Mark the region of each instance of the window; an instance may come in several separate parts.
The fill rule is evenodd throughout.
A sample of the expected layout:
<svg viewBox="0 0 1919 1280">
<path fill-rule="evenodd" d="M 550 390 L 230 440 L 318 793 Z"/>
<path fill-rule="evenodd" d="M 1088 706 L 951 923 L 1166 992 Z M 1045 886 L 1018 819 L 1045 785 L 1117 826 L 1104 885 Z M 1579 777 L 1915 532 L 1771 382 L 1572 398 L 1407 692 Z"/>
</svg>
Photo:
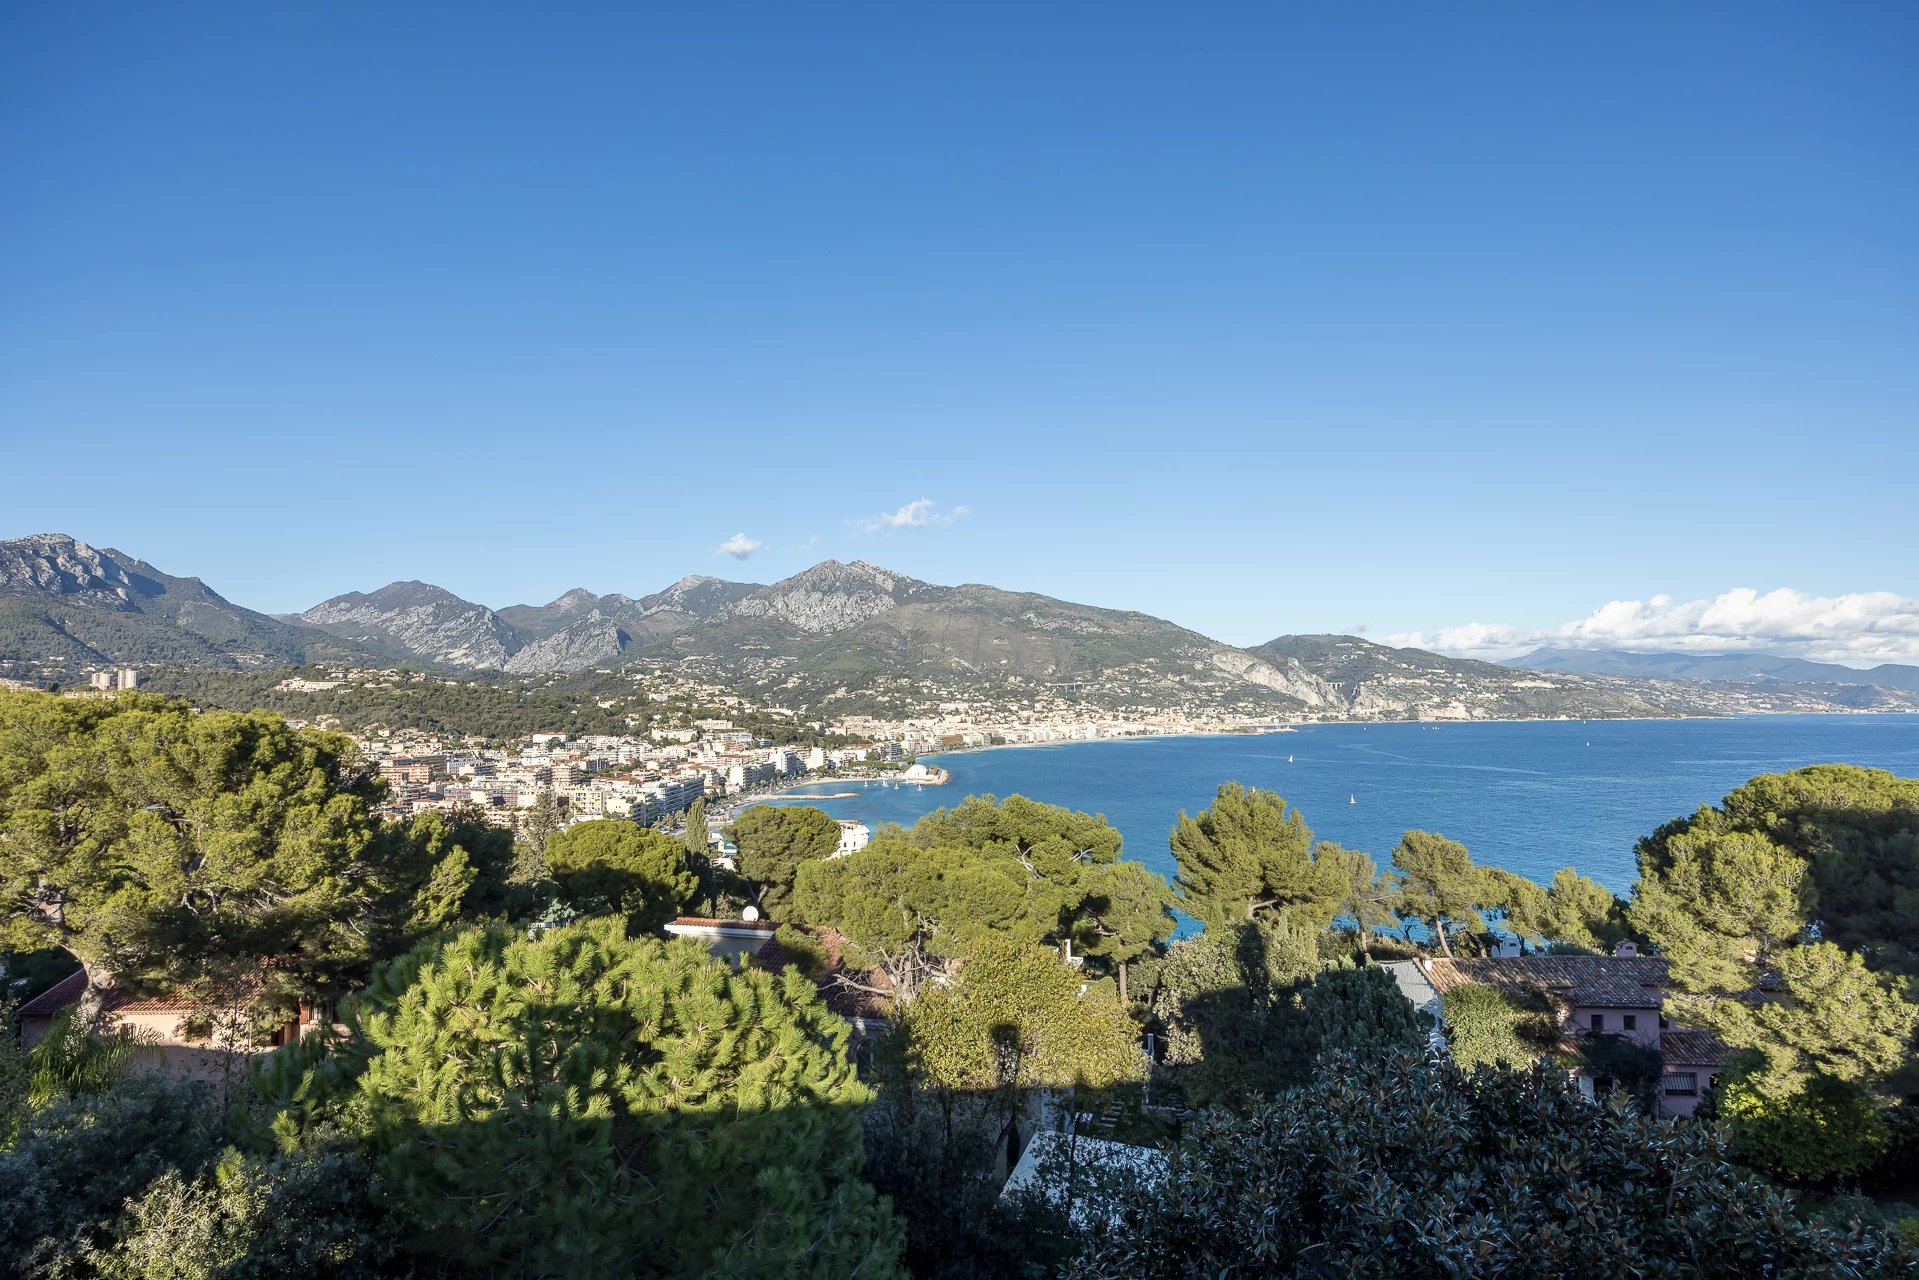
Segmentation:
<svg viewBox="0 0 1919 1280">
<path fill-rule="evenodd" d="M 1632 1031 L 1636 1029 L 1636 1015 L 1630 1014 L 1625 1014 L 1622 1019 L 1623 1030 Z"/>
<path fill-rule="evenodd" d="M 1590 1016 L 1590 1028 L 1595 1033 L 1600 1033 L 1604 1031 L 1605 1016 L 1600 1013 L 1595 1013 Z"/>
<path fill-rule="evenodd" d="M 1696 1073 L 1687 1072 L 1666 1074 L 1665 1081 L 1665 1093 L 1670 1096 L 1696 1096 L 1698 1092 L 1697 1078 Z"/>
</svg>

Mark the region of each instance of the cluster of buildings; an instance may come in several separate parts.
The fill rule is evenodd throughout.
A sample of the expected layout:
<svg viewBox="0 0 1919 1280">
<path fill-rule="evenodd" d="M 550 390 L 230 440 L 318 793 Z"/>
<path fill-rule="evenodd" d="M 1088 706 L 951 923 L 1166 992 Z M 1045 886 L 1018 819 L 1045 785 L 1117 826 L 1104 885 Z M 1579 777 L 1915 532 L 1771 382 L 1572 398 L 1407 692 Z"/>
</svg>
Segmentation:
<svg viewBox="0 0 1919 1280">
<path fill-rule="evenodd" d="M 1178 709 L 1103 713 L 1083 707 L 1066 707 L 1038 702 L 1027 708 L 1012 709 L 996 703 L 942 703 L 935 713 L 898 720 L 861 716 L 842 717 L 830 726 L 834 732 L 851 737 L 897 744 L 905 754 L 918 756 L 937 752 L 1010 745 L 1038 745 L 1114 738 L 1253 731 L 1265 722 L 1193 718 Z"/>
<path fill-rule="evenodd" d="M 829 749 L 769 745 L 717 723 L 712 728 L 694 731 L 666 730 L 656 738 L 541 733 L 514 749 L 474 748 L 424 733 L 373 733 L 358 740 L 362 753 L 388 785 L 387 816 L 401 817 L 429 811 L 477 808 L 502 826 L 514 826 L 547 795 L 561 808 L 564 822 L 617 817 L 652 826 L 686 812 L 697 800 L 739 797 L 789 785 L 808 775 L 857 768 L 904 756 L 899 743 Z"/>
</svg>

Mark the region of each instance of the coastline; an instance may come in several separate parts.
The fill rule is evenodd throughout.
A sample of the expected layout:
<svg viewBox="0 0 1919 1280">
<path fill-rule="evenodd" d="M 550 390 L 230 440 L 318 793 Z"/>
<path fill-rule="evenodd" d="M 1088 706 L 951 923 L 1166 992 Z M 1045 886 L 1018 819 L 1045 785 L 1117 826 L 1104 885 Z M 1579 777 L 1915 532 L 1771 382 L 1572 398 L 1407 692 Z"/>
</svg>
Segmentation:
<svg viewBox="0 0 1919 1280">
<path fill-rule="evenodd" d="M 829 774 L 797 781 L 769 794 L 754 794 L 738 797 L 729 797 L 722 811 L 724 821 L 730 823 L 745 809 L 757 804 L 785 801 L 814 801 L 858 798 L 863 792 L 850 792 L 827 795 L 817 795 L 801 792 L 801 788 L 825 786 L 861 786 L 874 783 L 885 783 L 915 787 L 933 787 L 945 785 L 952 781 L 953 771 L 935 766 L 928 767 L 938 770 L 938 776 L 909 778 L 867 774 Z"/>
<path fill-rule="evenodd" d="M 1377 726 L 1420 726 L 1432 728 L 1490 725 L 1539 725 L 1694 722 L 1719 723 L 1741 720 L 1764 720 L 1800 717 L 1823 719 L 1875 718 L 1885 716 L 1919 716 L 1919 710 L 1852 710 L 1827 712 L 1763 712 L 1716 715 L 1609 716 L 1593 719 L 1545 717 L 1426 720 L 1336 720 L 1293 722 L 1284 728 L 1263 731 L 1195 729 L 949 748 L 920 757 L 927 761 L 986 753 L 1075 747 L 1095 744 L 1217 738 L 1262 738 L 1314 729 L 1367 729 Z M 831 776 L 799 782 L 772 795 L 744 801 L 737 808 L 773 800 L 796 801 L 856 798 L 852 795 L 822 796 L 801 793 L 800 788 L 840 783 L 858 785 L 876 782 L 892 782 L 915 786 L 945 785 L 957 779 L 958 769 L 948 768 L 939 780 L 913 780 L 868 776 Z M 729 815 L 738 811 L 729 805 Z"/>
</svg>

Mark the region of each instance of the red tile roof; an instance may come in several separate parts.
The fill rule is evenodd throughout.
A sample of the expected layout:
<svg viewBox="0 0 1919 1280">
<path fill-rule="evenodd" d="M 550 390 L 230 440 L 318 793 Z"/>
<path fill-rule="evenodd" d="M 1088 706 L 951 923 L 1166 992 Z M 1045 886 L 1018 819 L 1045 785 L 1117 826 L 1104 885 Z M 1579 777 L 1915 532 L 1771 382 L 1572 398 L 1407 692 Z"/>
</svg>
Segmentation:
<svg viewBox="0 0 1919 1280">
<path fill-rule="evenodd" d="M 158 996 L 141 998 L 117 986 L 107 987 L 102 996 L 102 1011 L 111 1013 L 192 1012 L 245 1005 L 265 993 L 265 981 L 257 974 L 246 974 L 237 979 L 202 987 L 186 984 Z M 16 1017 L 48 1017 L 78 1001 L 88 986 L 85 970 L 76 971 L 22 1005 L 16 1013 Z"/>
<path fill-rule="evenodd" d="M 77 969 L 71 974 L 22 1004 L 16 1012 L 16 1017 L 39 1017 L 50 1016 L 80 999 L 87 986 L 87 977 L 84 969 Z"/>
<path fill-rule="evenodd" d="M 1576 1007 L 1661 1008 L 1668 965 L 1664 958 L 1647 956 L 1526 956 L 1518 957 L 1435 959 L 1424 962 L 1425 973 L 1442 995 L 1468 983 L 1485 985 L 1509 991 L 1524 989 L 1542 990 Z"/>
<path fill-rule="evenodd" d="M 1660 1038 L 1660 1053 L 1665 1064 L 1672 1067 L 1699 1067 L 1716 1068 L 1722 1066 L 1733 1051 L 1709 1031 L 1676 1027 L 1662 1031 Z"/>
</svg>

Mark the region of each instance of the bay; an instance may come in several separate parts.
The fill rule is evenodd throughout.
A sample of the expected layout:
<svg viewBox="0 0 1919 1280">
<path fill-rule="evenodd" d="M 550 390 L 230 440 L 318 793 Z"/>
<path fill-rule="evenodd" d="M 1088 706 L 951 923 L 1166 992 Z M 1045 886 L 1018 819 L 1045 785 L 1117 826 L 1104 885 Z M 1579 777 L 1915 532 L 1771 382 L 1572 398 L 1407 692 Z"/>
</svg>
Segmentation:
<svg viewBox="0 0 1919 1280">
<path fill-rule="evenodd" d="M 1543 882 L 1567 864 L 1623 895 L 1635 879 L 1634 841 L 1664 822 L 1716 801 L 1756 774 L 1840 761 L 1919 777 L 1919 715 L 1810 715 L 1701 720 L 1325 725 L 1269 735 L 1127 739 L 961 752 L 925 758 L 952 771 L 952 782 L 936 787 L 836 782 L 797 787 L 793 795 L 857 792 L 852 798 L 816 802 L 834 817 L 904 825 L 970 794 L 1017 795 L 1104 815 L 1124 836 L 1124 852 L 1170 878 L 1174 870 L 1167 837 L 1179 811 L 1197 812 L 1228 779 L 1274 790 L 1298 808 L 1317 836 L 1370 852 L 1384 865 L 1403 831 L 1424 828 L 1466 843 L 1476 859 Z"/>
</svg>

